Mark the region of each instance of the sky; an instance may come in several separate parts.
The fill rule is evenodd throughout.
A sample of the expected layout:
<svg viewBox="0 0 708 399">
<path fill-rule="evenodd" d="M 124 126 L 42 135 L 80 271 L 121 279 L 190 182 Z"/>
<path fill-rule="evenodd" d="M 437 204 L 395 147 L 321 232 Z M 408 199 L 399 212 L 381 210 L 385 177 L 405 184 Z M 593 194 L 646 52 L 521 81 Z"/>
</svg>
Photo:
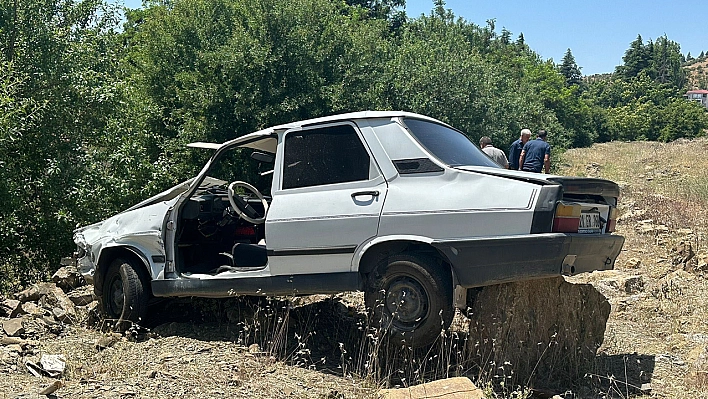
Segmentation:
<svg viewBox="0 0 708 399">
<path fill-rule="evenodd" d="M 445 8 L 451 10 L 456 16 L 478 25 L 486 25 L 486 20 L 495 19 L 497 34 L 503 27 L 511 32 L 514 41 L 522 32 L 527 44 L 544 59 L 552 59 L 557 63 L 561 62 L 566 51 L 569 47 L 584 75 L 613 72 L 616 65 L 622 64 L 622 56 L 640 33 L 645 43 L 666 34 L 668 38 L 680 44 L 682 52 L 696 57 L 703 51 L 708 53 L 708 0 L 586 0 L 580 1 L 564 0 L 445 0 Z M 433 0 L 406 0 L 406 13 L 410 18 L 430 13 L 434 6 Z M 122 0 L 128 8 L 141 7 L 141 0 Z"/>
</svg>

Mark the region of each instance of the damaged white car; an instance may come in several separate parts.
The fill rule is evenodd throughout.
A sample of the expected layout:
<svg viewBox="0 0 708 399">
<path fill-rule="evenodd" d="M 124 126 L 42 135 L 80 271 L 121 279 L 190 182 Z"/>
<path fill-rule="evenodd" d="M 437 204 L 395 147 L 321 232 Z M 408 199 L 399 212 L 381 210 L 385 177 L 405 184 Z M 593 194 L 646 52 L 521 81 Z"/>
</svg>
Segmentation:
<svg viewBox="0 0 708 399">
<path fill-rule="evenodd" d="M 148 315 L 148 304 L 153 297 L 226 297 L 236 295 L 307 295 L 362 290 L 375 320 L 392 335 L 416 347 L 432 343 L 451 322 L 455 304 L 464 306 L 466 289 L 495 284 L 612 268 L 625 239 L 614 234 L 619 186 L 608 180 L 554 176 L 501 169 L 461 132 L 435 119 L 407 112 L 368 112 L 338 115 L 277 126 L 242 136 L 223 144 L 196 143 L 191 146 L 212 149 L 215 153 L 196 177 L 104 221 L 74 231 L 79 269 L 90 279 L 108 317 L 138 322 Z M 262 168 L 257 181 L 245 181 L 245 159 Z"/>
</svg>

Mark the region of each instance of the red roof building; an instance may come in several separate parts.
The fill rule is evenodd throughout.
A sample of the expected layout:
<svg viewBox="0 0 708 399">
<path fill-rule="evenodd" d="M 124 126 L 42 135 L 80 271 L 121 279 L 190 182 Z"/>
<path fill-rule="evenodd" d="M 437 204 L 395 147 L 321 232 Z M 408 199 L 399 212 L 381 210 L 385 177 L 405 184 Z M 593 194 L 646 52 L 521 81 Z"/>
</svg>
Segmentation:
<svg viewBox="0 0 708 399">
<path fill-rule="evenodd" d="M 684 97 L 691 101 L 695 101 L 699 103 L 708 109 L 708 90 L 692 90 L 685 93 Z"/>
</svg>

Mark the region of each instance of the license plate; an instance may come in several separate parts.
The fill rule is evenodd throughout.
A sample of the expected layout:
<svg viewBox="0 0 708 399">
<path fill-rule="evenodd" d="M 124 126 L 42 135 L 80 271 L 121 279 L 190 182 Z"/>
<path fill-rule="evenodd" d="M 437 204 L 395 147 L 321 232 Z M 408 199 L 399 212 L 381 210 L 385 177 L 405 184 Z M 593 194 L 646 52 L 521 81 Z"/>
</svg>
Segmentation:
<svg viewBox="0 0 708 399">
<path fill-rule="evenodd" d="M 601 221 L 599 212 L 582 212 L 580 216 L 580 223 L 578 233 L 599 233 L 601 230 Z"/>
</svg>

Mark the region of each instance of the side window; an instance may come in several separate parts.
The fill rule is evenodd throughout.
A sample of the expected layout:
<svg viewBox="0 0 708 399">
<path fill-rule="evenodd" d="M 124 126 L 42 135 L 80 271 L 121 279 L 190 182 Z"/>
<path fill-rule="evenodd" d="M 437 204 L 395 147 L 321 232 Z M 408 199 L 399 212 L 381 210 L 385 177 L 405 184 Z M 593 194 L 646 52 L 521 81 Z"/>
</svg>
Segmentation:
<svg viewBox="0 0 708 399">
<path fill-rule="evenodd" d="M 286 135 L 284 152 L 283 189 L 313 186 L 365 180 L 369 179 L 370 157 L 353 127 L 349 125 L 342 125 L 298 132 L 292 132 Z"/>
</svg>

